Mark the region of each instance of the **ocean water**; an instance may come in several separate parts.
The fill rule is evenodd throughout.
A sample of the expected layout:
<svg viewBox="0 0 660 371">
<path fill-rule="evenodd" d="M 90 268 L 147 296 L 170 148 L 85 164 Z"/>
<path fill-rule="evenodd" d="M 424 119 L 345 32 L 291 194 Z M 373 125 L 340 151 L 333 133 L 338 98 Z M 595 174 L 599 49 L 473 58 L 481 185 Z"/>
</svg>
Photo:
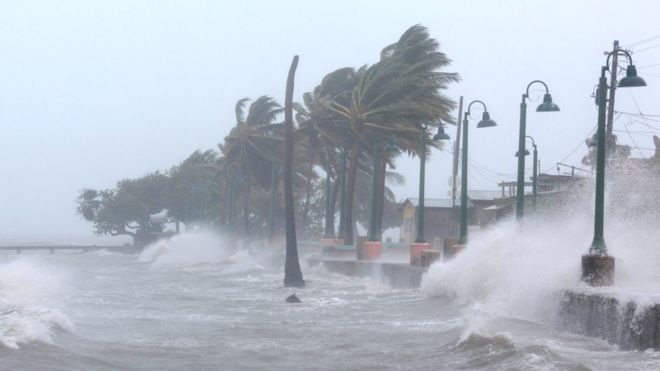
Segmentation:
<svg viewBox="0 0 660 371">
<path fill-rule="evenodd" d="M 193 233 L 154 243 L 137 256 L 100 251 L 85 253 L 6 253 L 0 256 L 0 370 L 369 370 L 392 369 L 415 370 L 471 369 L 492 370 L 660 370 L 660 351 L 623 351 L 601 340 L 560 331 L 553 325 L 554 310 L 560 289 L 579 285 L 579 245 L 589 245 L 578 238 L 544 238 L 542 243 L 530 237 L 517 237 L 514 225 L 505 224 L 471 240 L 473 246 L 452 262 L 435 264 L 425 276 L 421 290 L 396 290 L 375 280 L 345 277 L 303 264 L 307 287 L 295 290 L 283 287 L 283 253 L 274 247 L 237 248 L 223 238 L 207 233 Z M 620 250 L 623 260 L 619 290 L 625 291 L 638 275 L 625 268 L 636 261 Z M 284 299 L 295 291 L 302 304 L 284 304 Z M 583 226 L 577 221 L 574 232 L 566 229 L 563 236 L 579 236 Z M 547 247 L 548 252 L 526 251 L 530 245 Z M 642 274 L 657 274 L 647 262 L 648 272 L 640 268 Z"/>
</svg>

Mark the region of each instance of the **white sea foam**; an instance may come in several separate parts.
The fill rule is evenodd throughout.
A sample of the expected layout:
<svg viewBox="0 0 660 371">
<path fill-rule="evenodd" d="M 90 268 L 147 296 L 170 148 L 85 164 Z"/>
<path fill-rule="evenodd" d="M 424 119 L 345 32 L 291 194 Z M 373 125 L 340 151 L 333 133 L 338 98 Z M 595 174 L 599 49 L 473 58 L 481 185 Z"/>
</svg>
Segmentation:
<svg viewBox="0 0 660 371">
<path fill-rule="evenodd" d="M 558 297 L 564 289 L 573 288 L 587 289 L 580 282 L 580 256 L 587 252 L 592 238 L 593 219 L 584 212 L 562 217 L 528 218 L 522 226 L 510 220 L 483 232 L 470 240 L 467 248 L 452 261 L 434 264 L 423 279 L 422 290 L 430 294 L 450 296 L 460 303 L 478 307 L 483 312 L 538 320 L 553 316 L 559 302 Z M 656 248 L 654 242 L 660 238 L 660 233 L 649 226 L 638 226 L 612 216 L 609 221 L 606 237 L 609 253 L 616 258 L 616 284 L 607 290 L 621 295 L 641 291 L 646 298 L 660 295 L 659 265 L 660 261 L 660 249 Z"/>
<path fill-rule="evenodd" d="M 66 315 L 56 308 L 58 300 L 66 291 L 66 273 L 57 271 L 36 261 L 23 258 L 0 265 L 0 343 L 6 347 L 16 349 L 22 344 L 33 341 L 52 342 L 55 328 L 71 331 L 73 327 L 72 323 Z"/>
<path fill-rule="evenodd" d="M 204 264 L 213 264 L 222 262 L 227 260 L 232 254 L 233 249 L 219 236 L 211 232 L 201 231 L 186 233 L 176 235 L 170 238 L 159 240 L 147 246 L 139 257 L 139 261 L 152 263 L 152 267 L 185 266 Z"/>
</svg>

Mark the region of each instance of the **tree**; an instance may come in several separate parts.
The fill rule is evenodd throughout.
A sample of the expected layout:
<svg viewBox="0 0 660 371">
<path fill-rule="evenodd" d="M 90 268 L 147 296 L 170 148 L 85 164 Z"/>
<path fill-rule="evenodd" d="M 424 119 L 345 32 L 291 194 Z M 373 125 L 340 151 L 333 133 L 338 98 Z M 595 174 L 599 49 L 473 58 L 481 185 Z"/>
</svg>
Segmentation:
<svg viewBox="0 0 660 371">
<path fill-rule="evenodd" d="M 352 93 L 352 98 L 348 104 L 333 100 L 326 103 L 328 108 L 345 119 L 342 123 L 348 123 L 351 133 L 349 141 L 350 160 L 346 190 L 345 243 L 353 244 L 353 205 L 358 164 L 364 147 L 377 142 L 383 142 L 393 135 L 397 138 L 397 146 L 409 152 L 416 154 L 422 125 L 439 126 L 441 120 L 452 122 L 449 113 L 454 105 L 452 101 L 440 94 L 440 90 L 445 89 L 450 82 L 458 81 L 458 75 L 453 73 L 445 73 L 437 71 L 451 62 L 446 56 L 438 51 L 438 43 L 430 37 L 425 27 L 417 25 L 408 29 L 397 42 L 382 49 L 380 62 L 358 72 L 359 79 Z M 428 134 L 424 146 L 432 143 Z"/>
<path fill-rule="evenodd" d="M 85 219 L 94 223 L 96 235 L 108 235 L 112 236 L 125 235 L 132 237 L 135 245 L 143 245 L 152 241 L 162 230 L 160 225 L 152 225 L 149 220 L 150 215 L 162 211 L 165 206 L 164 194 L 167 186 L 167 177 L 159 172 L 155 172 L 138 179 L 125 179 L 118 182 L 116 189 L 98 191 L 90 189 L 83 190 L 77 200 L 78 206 L 78 213 Z"/>
<path fill-rule="evenodd" d="M 285 269 L 284 285 L 287 287 L 301 287 L 305 284 L 300 266 L 297 247 L 294 210 L 293 187 L 293 130 L 293 115 L 292 100 L 293 96 L 295 72 L 298 64 L 298 56 L 294 56 L 290 68 L 287 80 L 285 95 L 285 151 L 284 174 L 285 208 L 286 236 L 286 246 Z"/>
<path fill-rule="evenodd" d="M 244 112 L 245 106 L 249 99 L 245 98 L 238 101 L 235 108 L 236 116 L 236 124 L 220 147 L 223 157 L 220 162 L 221 168 L 227 176 L 242 183 L 244 191 L 243 218 L 243 231 L 246 236 L 250 234 L 250 198 L 253 186 L 253 182 L 263 189 L 269 188 L 271 181 L 271 176 L 274 158 L 281 158 L 282 125 L 274 123 L 277 116 L 281 111 L 280 106 L 271 97 L 262 96 L 249 105 L 247 117 Z"/>
<path fill-rule="evenodd" d="M 197 150 L 177 166 L 172 167 L 168 172 L 169 178 L 165 193 L 165 203 L 171 217 L 175 218 L 177 222 L 181 221 L 187 224 L 198 222 L 213 223 L 220 223 L 218 219 L 224 206 L 223 196 L 225 183 L 221 181 L 221 175 L 217 170 L 218 152 L 211 150 L 202 152 Z"/>
<path fill-rule="evenodd" d="M 298 134 L 302 146 L 306 148 L 307 154 L 305 158 L 307 169 L 305 203 L 302 212 L 303 227 L 307 228 L 307 218 L 309 211 L 312 183 L 316 178 L 312 176 L 311 171 L 314 165 L 320 165 L 326 174 L 326 187 L 332 191 L 327 192 L 326 209 L 325 238 L 334 238 L 334 219 L 336 198 L 339 188 L 337 176 L 340 172 L 338 160 L 341 151 L 340 147 L 350 134 L 346 129 L 348 125 L 336 123 L 345 119 L 335 114 L 323 102 L 328 101 L 335 101 L 347 103 L 357 82 L 356 71 L 351 68 L 341 68 L 326 75 L 318 86 L 309 92 L 303 94 L 303 104 L 293 104 L 296 111 L 296 120 L 299 125 Z M 333 173 L 335 180 L 334 188 L 332 184 Z"/>
</svg>

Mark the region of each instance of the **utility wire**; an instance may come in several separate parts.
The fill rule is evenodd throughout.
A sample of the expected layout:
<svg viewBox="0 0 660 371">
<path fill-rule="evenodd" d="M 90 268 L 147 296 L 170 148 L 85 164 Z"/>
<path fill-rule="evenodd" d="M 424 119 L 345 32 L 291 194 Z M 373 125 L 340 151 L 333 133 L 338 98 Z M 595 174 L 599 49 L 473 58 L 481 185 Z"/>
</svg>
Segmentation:
<svg viewBox="0 0 660 371">
<path fill-rule="evenodd" d="M 558 163 L 562 163 L 572 156 L 583 144 L 585 139 L 581 139 L 580 141 L 574 149 L 560 161 Z M 595 130 L 597 126 L 596 124 L 590 131 L 589 131 L 585 137 L 589 137 Z M 551 170 L 555 168 L 555 166 L 553 165 L 545 170 L 544 173 L 548 173 Z"/>
<path fill-rule="evenodd" d="M 635 51 L 636 54 L 643 52 L 659 47 L 660 47 L 660 44 L 655 44 L 655 45 L 645 48 L 638 50 Z"/>
<path fill-rule="evenodd" d="M 628 48 L 632 48 L 632 47 L 658 39 L 660 39 L 660 34 L 641 40 L 627 45 Z"/>
</svg>

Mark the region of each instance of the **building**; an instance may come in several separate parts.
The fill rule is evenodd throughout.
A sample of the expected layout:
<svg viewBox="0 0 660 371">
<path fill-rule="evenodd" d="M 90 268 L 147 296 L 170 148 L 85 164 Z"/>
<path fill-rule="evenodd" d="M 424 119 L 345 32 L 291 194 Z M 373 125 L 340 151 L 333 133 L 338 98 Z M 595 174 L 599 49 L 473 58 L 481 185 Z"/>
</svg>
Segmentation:
<svg viewBox="0 0 660 371">
<path fill-rule="evenodd" d="M 426 241 L 431 241 L 435 238 L 445 239 L 446 238 L 457 238 L 460 225 L 460 199 L 453 205 L 452 199 L 425 198 L 425 203 L 424 226 L 424 233 Z M 501 193 L 498 191 L 469 191 L 468 208 L 468 225 L 481 225 L 485 215 L 483 210 L 495 204 L 494 199 Z M 401 208 L 402 212 L 402 220 L 400 240 L 404 243 L 408 244 L 414 242 L 417 234 L 417 217 L 419 202 L 419 198 L 407 198 L 403 203 Z"/>
</svg>

